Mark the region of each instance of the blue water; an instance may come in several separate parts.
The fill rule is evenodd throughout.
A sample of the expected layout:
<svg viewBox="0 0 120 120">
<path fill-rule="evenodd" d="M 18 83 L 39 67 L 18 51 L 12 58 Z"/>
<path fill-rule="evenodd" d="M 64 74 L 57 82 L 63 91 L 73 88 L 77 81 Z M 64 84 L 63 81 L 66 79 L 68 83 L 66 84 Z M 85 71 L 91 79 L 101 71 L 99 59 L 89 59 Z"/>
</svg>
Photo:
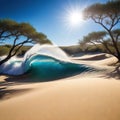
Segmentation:
<svg viewBox="0 0 120 120">
<path fill-rule="evenodd" d="M 16 58 L 13 59 L 13 58 L 8 61 L 7 63 L 3 64 L 0 68 L 0 73 L 2 74 L 13 75 L 15 76 L 20 75 L 24 75 L 28 74 L 29 76 L 29 77 L 33 78 L 33 82 L 35 77 L 36 78 L 41 81 L 42 80 L 52 80 L 66 77 L 78 74 L 85 72 L 92 71 L 90 70 L 95 70 L 95 69 L 88 66 L 82 64 L 78 64 L 70 62 L 70 61 L 66 54 L 61 51 L 61 49 L 47 46 L 41 48 L 41 47 L 39 48 L 37 44 L 37 48 L 39 50 L 34 51 L 34 50 L 36 47 L 36 46 L 33 47 L 32 50 L 28 51 L 25 56 L 24 59 L 20 60 Z M 49 50 L 49 54 L 45 54 L 47 53 L 43 52 L 47 50 L 45 49 Z M 42 54 L 41 52 L 42 50 Z M 58 54 L 58 58 L 57 56 Z M 62 59 L 63 57 L 64 59 Z M 65 61 L 63 60 L 65 59 Z"/>
<path fill-rule="evenodd" d="M 78 74 L 92 70 L 94 69 L 92 68 L 91 68 L 82 64 L 77 64 L 69 62 L 60 61 L 54 58 L 47 56 L 39 55 L 37 55 L 33 57 L 25 62 L 25 64 L 24 64 L 26 73 L 30 73 L 31 77 L 36 78 L 38 78 L 44 80 L 49 80 L 61 78 L 74 75 L 77 74 Z"/>
</svg>

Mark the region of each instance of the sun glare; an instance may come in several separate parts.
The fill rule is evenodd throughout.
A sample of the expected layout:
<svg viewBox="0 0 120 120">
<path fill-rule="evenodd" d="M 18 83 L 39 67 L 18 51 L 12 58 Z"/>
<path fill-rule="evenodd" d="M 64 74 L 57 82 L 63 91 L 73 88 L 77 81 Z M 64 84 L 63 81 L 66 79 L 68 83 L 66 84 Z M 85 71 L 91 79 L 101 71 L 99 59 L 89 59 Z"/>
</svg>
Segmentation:
<svg viewBox="0 0 120 120">
<path fill-rule="evenodd" d="M 81 25 L 81 23 L 83 20 L 81 11 L 71 11 L 68 15 L 68 20 L 69 24 L 71 24 L 73 26 L 78 26 L 80 23 Z"/>
<path fill-rule="evenodd" d="M 64 15 L 63 19 L 64 23 L 69 30 L 73 30 L 75 28 L 79 28 L 82 24 L 83 26 L 84 19 L 83 21 L 82 8 L 79 7 L 81 6 L 75 5 L 76 6 L 72 5 L 70 6 L 69 6 L 65 9 L 64 13 L 63 17 Z"/>
</svg>

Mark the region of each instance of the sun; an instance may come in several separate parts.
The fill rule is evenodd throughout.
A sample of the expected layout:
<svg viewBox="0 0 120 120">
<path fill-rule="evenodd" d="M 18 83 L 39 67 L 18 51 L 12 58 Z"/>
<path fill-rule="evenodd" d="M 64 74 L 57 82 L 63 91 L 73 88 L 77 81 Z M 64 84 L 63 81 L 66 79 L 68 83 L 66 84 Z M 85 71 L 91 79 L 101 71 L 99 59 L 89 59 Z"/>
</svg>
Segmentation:
<svg viewBox="0 0 120 120">
<path fill-rule="evenodd" d="M 79 10 L 73 10 L 75 11 L 70 11 L 68 15 L 68 21 L 71 26 L 77 26 L 82 23 L 83 19 L 82 12 Z"/>
<path fill-rule="evenodd" d="M 73 6 L 75 5 L 70 5 L 72 6 L 68 6 L 65 10 L 64 13 L 63 17 L 64 15 L 63 19 L 64 23 L 69 30 L 73 30 L 75 28 L 79 28 L 82 24 L 83 26 L 84 21 L 83 17 L 82 8 L 79 6 L 77 5 Z"/>
</svg>

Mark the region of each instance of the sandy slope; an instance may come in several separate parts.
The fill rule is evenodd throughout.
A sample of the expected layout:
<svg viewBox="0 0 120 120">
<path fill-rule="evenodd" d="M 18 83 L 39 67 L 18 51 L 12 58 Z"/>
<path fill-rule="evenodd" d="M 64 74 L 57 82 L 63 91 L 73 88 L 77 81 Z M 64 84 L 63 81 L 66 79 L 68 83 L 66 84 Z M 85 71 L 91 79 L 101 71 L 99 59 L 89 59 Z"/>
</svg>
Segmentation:
<svg viewBox="0 0 120 120">
<path fill-rule="evenodd" d="M 110 78 L 106 76 L 106 72 L 113 69 L 112 67 L 107 67 L 108 71 L 95 73 L 87 73 L 80 75 L 63 79 L 56 81 L 40 83 L 27 83 L 20 84 L 12 83 L 9 85 L 4 84 L 0 87 L 8 87 L 5 89 L 9 90 L 13 90 L 14 91 L 9 93 L 11 94 L 6 95 L 5 100 L 1 100 L 0 103 L 0 120 L 120 120 L 120 81 L 115 79 L 116 78 Z M 82 61 L 78 60 L 75 62 L 83 63 L 81 62 L 97 66 L 102 67 L 106 65 L 114 59 L 115 61 L 115 58 L 111 57 L 113 58 L 107 58 L 106 60 L 102 60 L 94 61 Z M 5 79 L 5 75 L 0 77 L 1 80 Z"/>
</svg>

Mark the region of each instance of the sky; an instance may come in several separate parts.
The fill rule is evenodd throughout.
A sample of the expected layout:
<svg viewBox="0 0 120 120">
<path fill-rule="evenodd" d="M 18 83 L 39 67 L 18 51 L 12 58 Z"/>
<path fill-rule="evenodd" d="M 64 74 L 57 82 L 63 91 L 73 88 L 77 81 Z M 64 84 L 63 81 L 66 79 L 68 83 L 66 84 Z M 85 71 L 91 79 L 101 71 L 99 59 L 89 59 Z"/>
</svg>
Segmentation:
<svg viewBox="0 0 120 120">
<path fill-rule="evenodd" d="M 84 36 L 91 32 L 96 31 L 103 30 L 103 28 L 92 21 L 90 20 L 85 21 L 83 20 L 78 24 L 80 25 L 73 26 L 69 24 L 67 18 L 72 10 L 70 9 L 74 9 L 78 8 L 82 10 L 81 11 L 86 7 L 90 5 L 98 2 L 100 3 L 104 3 L 109 0 L 0 0 L 0 19 L 7 18 L 14 20 L 18 22 L 27 22 L 31 24 L 38 32 L 41 32 L 45 34 L 51 40 L 53 44 L 60 46 L 64 46 L 75 45 L 79 43 L 77 42 L 83 38 L 83 36 Z"/>
</svg>

